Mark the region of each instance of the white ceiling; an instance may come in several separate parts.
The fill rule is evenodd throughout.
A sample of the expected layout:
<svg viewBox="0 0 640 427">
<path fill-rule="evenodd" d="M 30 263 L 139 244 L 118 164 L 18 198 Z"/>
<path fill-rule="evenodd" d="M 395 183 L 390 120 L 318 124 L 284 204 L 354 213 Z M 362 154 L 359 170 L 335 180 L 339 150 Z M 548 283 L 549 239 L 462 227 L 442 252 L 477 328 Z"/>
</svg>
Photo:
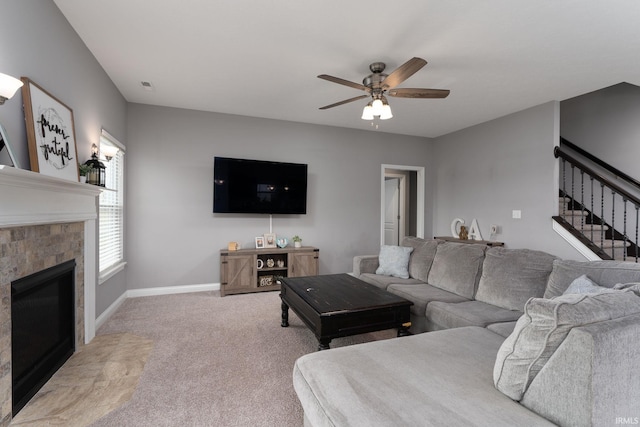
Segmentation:
<svg viewBox="0 0 640 427">
<path fill-rule="evenodd" d="M 625 81 L 640 86 L 640 0 L 404 0 L 395 2 L 376 0 L 152 0 L 54 0 L 128 102 L 132 102 L 361 129 L 374 129 L 370 122 L 359 119 L 366 99 L 323 111 L 318 107 L 363 94 L 358 90 L 315 78 L 319 74 L 328 74 L 360 83 L 374 60 L 386 62 L 388 73 L 415 55 L 428 60 L 429 64 L 398 87 L 420 87 L 452 90 L 447 99 L 424 100 L 388 98 L 395 118 L 377 122 L 379 131 L 432 138 L 553 100 L 563 100 Z M 154 91 L 143 90 L 140 81 L 151 81 Z"/>
</svg>

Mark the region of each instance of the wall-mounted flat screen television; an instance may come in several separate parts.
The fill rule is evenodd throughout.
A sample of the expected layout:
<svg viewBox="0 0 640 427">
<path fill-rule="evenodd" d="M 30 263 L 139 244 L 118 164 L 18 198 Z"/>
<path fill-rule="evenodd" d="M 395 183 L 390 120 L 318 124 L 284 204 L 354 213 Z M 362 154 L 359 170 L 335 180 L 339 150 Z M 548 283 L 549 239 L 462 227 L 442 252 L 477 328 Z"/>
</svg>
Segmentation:
<svg viewBox="0 0 640 427">
<path fill-rule="evenodd" d="M 307 164 L 289 163 L 220 157 L 214 157 L 214 176 L 213 213 L 220 213 L 285 214 L 306 214 L 307 186 Z"/>
</svg>

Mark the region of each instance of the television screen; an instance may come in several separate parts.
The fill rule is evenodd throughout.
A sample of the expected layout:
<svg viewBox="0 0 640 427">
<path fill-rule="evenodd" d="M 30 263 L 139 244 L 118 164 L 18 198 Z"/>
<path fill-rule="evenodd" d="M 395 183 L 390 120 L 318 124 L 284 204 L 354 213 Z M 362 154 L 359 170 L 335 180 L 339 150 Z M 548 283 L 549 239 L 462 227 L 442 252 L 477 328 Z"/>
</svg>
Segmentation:
<svg viewBox="0 0 640 427">
<path fill-rule="evenodd" d="M 307 172 L 307 164 L 302 164 L 218 157 L 214 157 L 214 178 L 213 213 L 220 213 L 300 214 L 306 214 Z"/>
</svg>

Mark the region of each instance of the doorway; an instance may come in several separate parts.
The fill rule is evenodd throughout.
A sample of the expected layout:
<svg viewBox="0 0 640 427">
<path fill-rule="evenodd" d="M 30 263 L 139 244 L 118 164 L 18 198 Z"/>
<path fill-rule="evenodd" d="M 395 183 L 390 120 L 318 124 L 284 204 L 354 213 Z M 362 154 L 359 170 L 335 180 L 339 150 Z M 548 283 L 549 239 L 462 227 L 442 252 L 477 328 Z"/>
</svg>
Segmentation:
<svg viewBox="0 0 640 427">
<path fill-rule="evenodd" d="M 424 167 L 419 167 L 383 164 L 381 172 L 381 220 L 380 233 L 382 245 L 399 245 L 405 236 L 411 236 L 424 237 Z"/>
</svg>

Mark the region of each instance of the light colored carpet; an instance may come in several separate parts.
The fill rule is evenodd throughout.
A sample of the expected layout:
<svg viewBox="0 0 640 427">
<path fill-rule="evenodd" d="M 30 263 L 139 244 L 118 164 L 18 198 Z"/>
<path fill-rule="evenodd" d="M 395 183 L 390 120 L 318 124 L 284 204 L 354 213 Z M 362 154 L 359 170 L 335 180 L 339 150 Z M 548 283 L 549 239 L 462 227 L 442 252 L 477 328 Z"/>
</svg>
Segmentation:
<svg viewBox="0 0 640 427">
<path fill-rule="evenodd" d="M 318 344 L 314 336 L 290 310 L 290 327 L 280 327 L 281 315 L 279 292 L 270 292 L 220 297 L 218 292 L 196 293 L 128 299 L 98 331 L 99 335 L 126 332 L 153 340 L 153 349 L 132 398 L 123 405 L 91 425 L 95 427 L 117 426 L 303 426 L 303 412 L 292 386 L 292 373 L 295 360 L 302 355 L 316 351 Z M 330 346 L 335 347 L 397 336 L 395 329 L 333 340 Z"/>
</svg>

